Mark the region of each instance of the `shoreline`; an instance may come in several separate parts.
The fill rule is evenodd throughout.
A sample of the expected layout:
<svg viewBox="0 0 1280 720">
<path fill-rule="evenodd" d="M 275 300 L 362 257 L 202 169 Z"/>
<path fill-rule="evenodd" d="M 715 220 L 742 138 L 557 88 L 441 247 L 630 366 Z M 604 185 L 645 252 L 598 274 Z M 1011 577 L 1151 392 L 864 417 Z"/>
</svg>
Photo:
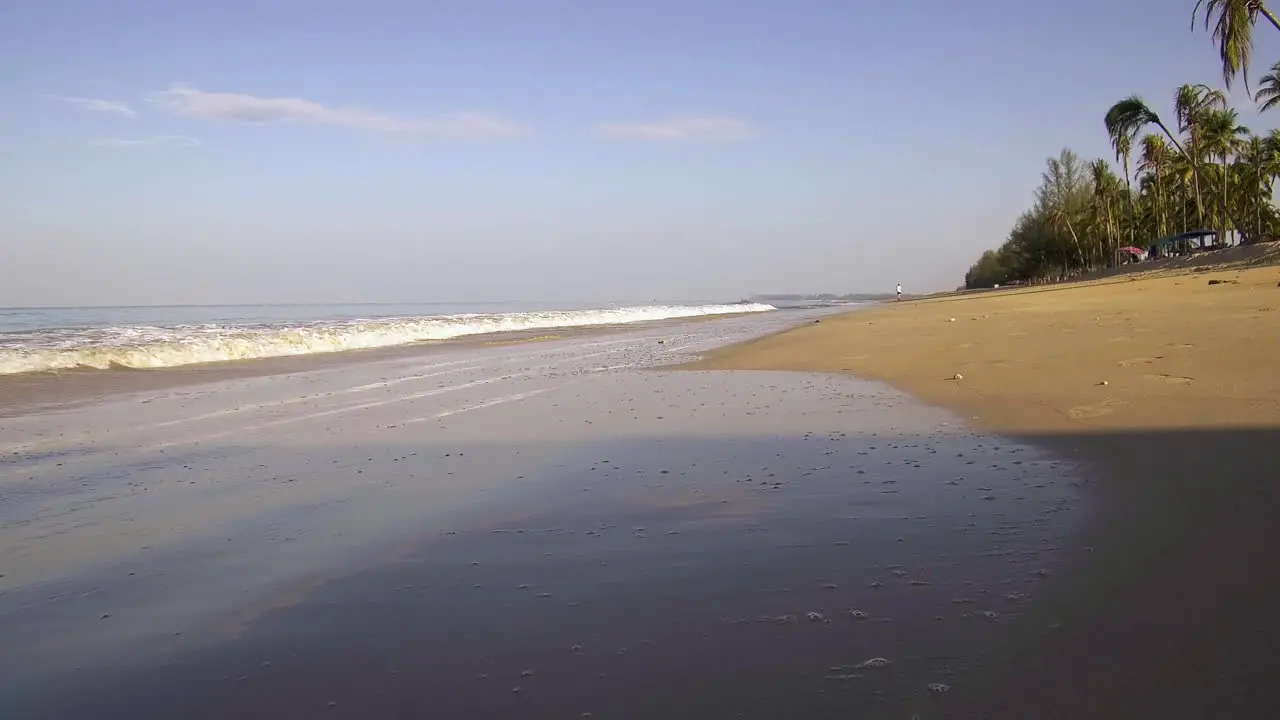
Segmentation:
<svg viewBox="0 0 1280 720">
<path fill-rule="evenodd" d="M 624 331 L 519 349 L 460 347 L 429 362 L 354 362 L 325 372 L 215 385 L 34 415 L 6 430 L 25 446 L 5 463 L 13 479 L 0 508 L 0 629 L 7 641 L 3 701 L 13 717 L 190 717 L 279 716 L 582 717 L 933 717 L 952 697 L 930 686 L 957 684 L 1059 574 L 1069 540 L 1087 512 L 1075 467 L 1039 450 L 981 432 L 883 385 L 847 377 L 648 371 L 709 349 L 828 316 L 809 313 Z"/>
<path fill-rule="evenodd" d="M 1262 651 L 1280 641 L 1280 564 L 1258 561 L 1280 542 L 1280 374 L 1274 370 L 1280 351 L 1280 275 L 1275 268 L 1196 268 L 1040 288 L 1021 288 L 893 303 L 712 352 L 686 368 L 713 370 L 780 370 L 849 374 L 890 384 L 931 405 L 949 409 L 976 427 L 1044 448 L 1091 470 L 1086 490 L 1097 509 L 1069 571 L 1054 580 L 1055 591 L 1016 627 L 985 669 L 976 672 L 949 702 L 947 716 L 995 718 L 1262 717 L 1280 713 L 1280 690 L 1272 681 L 1274 663 Z"/>
<path fill-rule="evenodd" d="M 128 394 L 172 390 L 222 381 L 265 378 L 336 369 L 360 363 L 426 358 L 441 351 L 490 346 L 508 346 L 587 337 L 630 329 L 650 329 L 721 320 L 730 320 L 758 314 L 767 315 L 790 312 L 781 309 L 762 313 L 732 313 L 664 319 L 632 323 L 517 330 L 469 335 L 445 340 L 420 342 L 386 347 L 319 353 L 266 357 L 154 368 L 81 368 L 0 375 L 0 418 L 15 417 L 56 407 L 69 407 Z"/>
</svg>

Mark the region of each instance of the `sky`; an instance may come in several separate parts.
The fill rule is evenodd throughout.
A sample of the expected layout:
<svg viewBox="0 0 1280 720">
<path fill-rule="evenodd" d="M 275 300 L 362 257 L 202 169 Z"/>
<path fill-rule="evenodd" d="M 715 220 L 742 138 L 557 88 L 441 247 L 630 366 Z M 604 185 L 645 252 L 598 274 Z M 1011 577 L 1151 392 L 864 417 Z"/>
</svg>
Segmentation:
<svg viewBox="0 0 1280 720">
<path fill-rule="evenodd" d="M 1210 34 L 1189 29 L 1193 0 L 965 0 L 859 3 L 834 0 L 429 0 L 227 0 L 201 4 L 157 0 L 18 0 L 0 5 L 0 306 L 524 300 L 734 300 L 752 293 L 924 291 L 953 288 L 982 249 L 999 245 L 1030 198 L 1046 158 L 1068 145 L 1087 158 L 1112 157 L 1101 119 L 1110 103 L 1136 92 L 1166 116 L 1181 82 L 1223 83 Z M 1256 28 L 1255 78 L 1280 56 L 1280 33 L 1265 25 Z M 1270 130 L 1280 117 L 1259 117 L 1239 86 L 1231 98 L 1250 128 Z"/>
</svg>

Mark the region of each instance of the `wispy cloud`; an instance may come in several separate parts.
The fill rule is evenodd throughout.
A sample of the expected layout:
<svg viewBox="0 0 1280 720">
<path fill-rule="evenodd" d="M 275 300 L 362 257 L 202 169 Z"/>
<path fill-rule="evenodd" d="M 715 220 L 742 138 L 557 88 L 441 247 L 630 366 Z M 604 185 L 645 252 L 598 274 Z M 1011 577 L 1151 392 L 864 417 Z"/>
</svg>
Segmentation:
<svg viewBox="0 0 1280 720">
<path fill-rule="evenodd" d="M 752 125 L 744 121 L 726 117 L 682 116 L 665 121 L 652 123 L 606 124 L 597 127 L 597 132 L 603 135 L 616 138 L 657 141 L 680 141 L 693 140 L 722 141 L 747 139 L 757 134 Z"/>
<path fill-rule="evenodd" d="M 110 138 L 97 140 L 92 143 L 96 146 L 110 148 L 132 148 L 149 146 L 194 147 L 203 144 L 198 140 L 189 136 L 169 135 L 159 135 L 146 138 L 134 139 L 118 139 Z"/>
<path fill-rule="evenodd" d="M 115 115 L 121 117 L 136 118 L 139 114 L 126 103 L 102 99 L 64 96 L 52 96 L 53 98 L 86 111 Z"/>
<path fill-rule="evenodd" d="M 458 137 L 514 136 L 526 132 L 519 125 L 486 115 L 473 113 L 451 113 L 428 118 L 404 118 L 354 107 L 333 107 L 299 97 L 259 97 L 247 94 L 203 91 L 189 85 L 178 84 L 150 96 L 150 102 L 180 115 L 209 120 L 234 121 L 256 124 L 285 123 L 339 126 L 377 132 Z"/>
</svg>

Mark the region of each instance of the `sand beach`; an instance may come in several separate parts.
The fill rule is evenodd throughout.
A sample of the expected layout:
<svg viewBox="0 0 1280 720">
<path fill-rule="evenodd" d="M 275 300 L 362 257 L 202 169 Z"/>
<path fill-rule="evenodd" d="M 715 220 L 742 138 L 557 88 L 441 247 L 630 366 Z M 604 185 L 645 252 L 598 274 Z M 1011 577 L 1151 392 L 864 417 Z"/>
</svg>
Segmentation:
<svg viewBox="0 0 1280 720">
<path fill-rule="evenodd" d="M 55 394 L 38 392 L 53 376 L 26 378 L 0 429 L 0 713 L 9 718 L 434 717 L 617 718 L 1214 717 L 1280 706 L 1271 674 L 1280 574 L 1266 553 L 1280 538 L 1278 497 L 1280 290 L 1276 268 L 1230 268 L 907 301 L 841 314 L 827 308 L 675 322 L 498 342 L 467 342 L 229 369 L 84 373 Z"/>
<path fill-rule="evenodd" d="M 1198 259 L 1155 272 L 1115 276 L 1088 282 L 924 299 L 839 317 L 714 353 L 695 367 L 845 373 L 887 382 L 935 405 L 952 409 L 976 427 L 993 430 L 1081 463 L 1090 479 L 1086 493 L 1096 508 L 1078 554 L 1047 600 L 1010 637 L 982 680 L 955 693 L 947 714 L 958 717 L 1117 718 L 1269 717 L 1280 713 L 1280 694 L 1268 649 L 1280 641 L 1280 565 L 1267 560 L 1280 539 L 1280 277 L 1273 252 L 1244 264 L 1209 265 Z"/>
</svg>

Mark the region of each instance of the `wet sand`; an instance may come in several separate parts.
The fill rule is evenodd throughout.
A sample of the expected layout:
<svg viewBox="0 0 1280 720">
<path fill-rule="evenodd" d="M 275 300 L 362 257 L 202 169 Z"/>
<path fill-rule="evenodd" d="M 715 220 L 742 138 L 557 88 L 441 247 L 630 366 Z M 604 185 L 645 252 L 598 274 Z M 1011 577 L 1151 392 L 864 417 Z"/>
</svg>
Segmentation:
<svg viewBox="0 0 1280 720">
<path fill-rule="evenodd" d="M 1088 515 L 1077 467 L 1042 450 L 972 431 L 954 416 L 878 384 L 848 377 L 783 373 L 691 372 L 656 369 L 697 353 L 817 319 L 815 314 L 791 313 L 621 330 L 527 344 L 458 346 L 272 376 L 240 377 L 79 401 L 9 418 L 0 429 L 0 637 L 0 715 L 8 717 L 458 717 L 931 717 L 946 709 L 1001 651 L 1012 629 L 1082 550 L 1075 533 Z"/>
<path fill-rule="evenodd" d="M 1270 558 L 1280 539 L 1280 269 L 1202 267 L 1087 283 L 908 302 L 838 318 L 715 353 L 697 368 L 847 373 L 885 381 L 987 428 L 1078 461 L 1092 480 L 1086 492 L 1095 509 L 1083 543 L 1091 548 L 1051 583 L 1053 591 L 1008 635 L 992 662 L 954 695 L 947 716 L 991 718 L 1133 718 L 1280 717 L 1280 691 L 1271 649 L 1280 644 L 1280 564 Z"/>
</svg>

